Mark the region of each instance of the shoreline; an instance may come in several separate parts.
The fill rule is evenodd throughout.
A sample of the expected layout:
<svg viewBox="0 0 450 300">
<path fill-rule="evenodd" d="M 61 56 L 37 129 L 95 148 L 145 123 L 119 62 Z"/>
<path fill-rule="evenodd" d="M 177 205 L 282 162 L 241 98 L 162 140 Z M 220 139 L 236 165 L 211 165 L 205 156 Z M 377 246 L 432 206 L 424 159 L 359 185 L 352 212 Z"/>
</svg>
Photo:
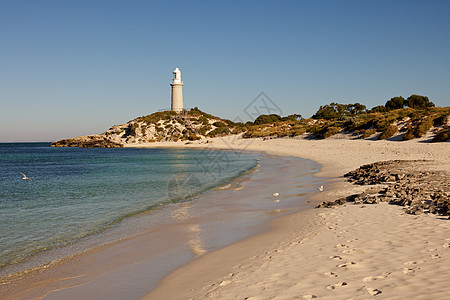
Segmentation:
<svg viewBox="0 0 450 300">
<path fill-rule="evenodd" d="M 373 297 L 389 299 L 400 299 L 413 296 L 424 299 L 434 294 L 433 299 L 447 299 L 450 295 L 450 291 L 445 282 L 449 271 L 450 253 L 446 250 L 450 240 L 450 236 L 443 236 L 450 228 L 450 224 L 435 215 L 420 216 L 406 215 L 400 207 L 384 203 L 370 206 L 364 213 L 359 223 L 350 221 L 360 215 L 361 206 L 348 204 L 330 209 L 311 209 L 275 220 L 270 231 L 209 254 L 176 270 L 164 279 L 160 285 L 143 299 L 235 299 L 239 297 L 249 299 L 265 299 L 269 298 L 290 299 L 294 298 L 311 299 L 318 297 L 322 299 L 369 299 Z M 254 150 L 264 145 L 265 153 L 291 155 L 314 160 L 324 166 L 316 176 L 333 178 L 326 186 L 326 191 L 310 198 L 315 201 L 333 200 L 366 190 L 368 186 L 356 186 L 343 180 L 342 175 L 365 164 L 386 160 L 427 159 L 439 162 L 437 169 L 446 170 L 450 164 L 447 143 L 429 144 L 418 141 L 407 142 L 334 140 L 318 141 L 282 141 L 278 140 L 258 141 L 244 148 Z M 384 249 L 374 246 L 368 249 L 360 242 L 359 248 L 353 248 L 350 244 L 359 240 L 370 243 L 366 238 L 372 235 L 379 235 L 379 243 L 384 244 Z M 218 270 L 216 266 L 225 257 L 231 257 L 259 246 L 261 250 L 238 257 L 232 262 L 226 261 L 224 269 Z M 308 142 L 310 147 L 317 147 L 317 151 L 302 153 L 296 146 L 305 146 Z M 434 291 L 427 291 L 425 287 L 432 276 L 436 277 Z M 301 218 L 306 214 L 312 218 L 306 231 L 297 228 L 306 225 Z M 213 141 L 217 147 L 234 147 L 231 141 Z M 391 237 L 382 236 L 390 231 L 401 243 L 391 246 Z M 413 234 L 409 233 L 409 225 L 422 228 Z M 355 226 L 364 227 L 363 234 L 354 232 Z M 292 228 L 293 223 L 295 228 L 288 237 L 281 235 Z M 312 253 L 309 249 L 317 247 L 323 254 Z M 439 226 L 439 233 L 431 234 L 435 226 Z M 302 264 L 310 264 L 314 267 L 301 269 Z M 352 265 L 358 265 L 359 272 L 353 272 Z M 347 261 L 352 256 L 355 261 L 361 258 L 362 262 Z M 412 287 L 422 287 L 422 294 Z M 400 251 L 402 255 L 394 255 L 390 252 Z M 388 215 L 392 217 L 388 222 L 383 218 Z M 345 153 L 345 149 L 353 149 L 352 153 Z M 390 265 L 385 266 L 385 260 L 390 260 Z M 373 254 L 375 249 L 379 251 L 379 255 Z M 438 276 L 432 273 L 439 269 Z M 297 269 L 291 265 L 300 265 Z M 372 253 L 367 258 L 366 252 Z M 279 146 L 273 143 L 284 144 Z"/>
<path fill-rule="evenodd" d="M 331 210 L 327 209 L 314 210 L 310 209 L 278 218 L 270 224 L 272 229 L 196 258 L 191 262 L 179 267 L 163 279 L 157 287 L 143 299 L 160 299 L 188 299 L 187 295 L 194 299 L 232 299 L 242 296 L 244 291 L 251 291 L 252 284 L 249 277 L 259 281 L 258 286 L 267 280 L 280 283 L 281 288 L 293 283 L 275 277 L 293 261 L 286 261 L 286 254 L 296 246 L 323 249 L 329 247 L 335 249 L 337 244 L 329 245 L 330 236 L 320 243 L 310 244 L 311 240 L 323 238 L 323 232 L 329 227 L 337 228 L 356 212 L 351 211 L 340 213 L 347 207 L 339 207 Z M 297 139 L 280 139 L 263 141 L 258 139 L 244 141 L 233 138 L 229 139 L 217 138 L 206 144 L 194 143 L 186 145 L 181 143 L 152 143 L 140 147 L 189 148 L 209 148 L 213 150 L 256 151 L 282 157 L 287 156 L 306 158 L 321 164 L 321 170 L 315 175 L 319 178 L 329 178 L 325 185 L 325 191 L 307 199 L 310 202 L 319 203 L 325 200 L 332 200 L 365 190 L 367 186 L 355 186 L 341 178 L 344 173 L 355 169 L 364 164 L 382 160 L 401 159 L 430 159 L 440 162 L 440 168 L 445 169 L 449 166 L 449 158 L 445 156 L 448 144 L 425 144 L 418 141 L 406 142 L 370 141 L 335 139 L 316 141 Z M 339 282 L 325 282 L 324 273 L 328 272 L 321 272 L 319 277 L 311 276 L 318 282 L 309 289 L 322 287 L 326 292 L 338 290 L 337 286 L 328 287 Z M 279 265 L 261 275 L 251 266 L 274 260 L 281 261 Z M 265 285 L 264 292 L 258 290 L 249 296 L 255 299 L 266 299 L 267 291 L 272 291 L 274 296 L 281 294 L 285 291 Z M 401 207 L 379 205 L 373 207 L 383 207 L 379 212 L 371 210 L 373 214 L 382 214 L 400 215 Z M 313 262 L 318 268 L 330 258 L 326 257 L 310 257 L 305 263 Z M 320 295 L 320 298 L 341 299 L 337 292 L 330 296 L 316 291 L 307 295 Z M 360 286 L 364 294 L 356 299 L 362 299 L 366 296 L 372 297 L 367 289 Z M 99 291 L 91 290 L 95 299 L 104 299 Z M 365 220 L 369 226 L 374 222 L 373 216 L 367 215 Z M 445 253 L 439 253 L 441 261 L 449 262 Z M 347 279 L 344 291 L 355 284 Z M 136 288 L 147 289 L 138 279 Z M 113 281 L 105 282 L 105 286 L 121 280 L 117 276 Z M 298 273 L 309 278 L 310 272 L 302 271 Z M 293 272 L 281 272 L 288 277 Z M 240 286 L 235 286 L 240 277 L 246 277 L 239 281 Z M 376 297 L 382 297 L 388 293 L 383 289 L 383 294 Z M 351 232 L 348 225 L 343 231 Z M 142 253 L 143 260 L 148 254 Z M 301 280 L 295 285 L 302 286 Z M 329 221 L 337 215 L 337 220 Z M 122 295 L 124 299 L 130 295 Z M 286 298 L 291 299 L 292 294 Z"/>
<path fill-rule="evenodd" d="M 288 212 L 292 209 L 301 209 L 302 204 L 291 203 L 293 196 L 284 195 L 280 203 L 273 203 L 272 187 L 268 182 L 277 182 L 282 186 L 282 180 L 301 182 L 304 187 L 292 187 L 291 194 L 304 193 L 308 190 L 315 191 L 315 185 L 310 187 L 308 171 L 298 179 L 298 169 L 288 172 L 284 177 L 277 176 L 279 168 L 288 170 L 296 166 L 301 169 L 310 165 L 318 169 L 318 165 L 308 160 L 300 160 L 296 158 L 282 158 L 264 154 L 258 155 L 263 163 L 258 169 L 234 181 L 230 187 L 212 190 L 200 201 L 189 201 L 171 205 L 165 209 L 167 218 L 176 218 L 177 222 L 162 231 L 158 230 L 136 234 L 120 240 L 65 259 L 53 262 L 33 271 L 28 275 L 10 285 L 3 285 L 2 291 L 10 298 L 27 299 L 31 298 L 56 299 L 63 297 L 67 299 L 77 299 L 77 295 L 92 295 L 96 298 L 105 299 L 114 295 L 111 290 L 115 290 L 122 285 L 120 293 L 128 290 L 128 295 L 123 299 L 137 299 L 150 291 L 155 280 L 167 268 L 172 271 L 206 252 L 213 251 L 266 230 L 267 221 Z M 109 282 L 120 281 L 113 287 Z M 125 275 L 123 282 L 119 279 Z"/>
</svg>

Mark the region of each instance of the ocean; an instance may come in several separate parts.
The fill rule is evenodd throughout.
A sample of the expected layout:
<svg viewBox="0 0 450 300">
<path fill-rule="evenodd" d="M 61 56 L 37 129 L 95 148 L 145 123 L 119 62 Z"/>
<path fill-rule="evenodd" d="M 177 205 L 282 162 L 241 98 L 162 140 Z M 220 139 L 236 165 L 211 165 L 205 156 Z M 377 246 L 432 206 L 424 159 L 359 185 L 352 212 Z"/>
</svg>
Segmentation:
<svg viewBox="0 0 450 300">
<path fill-rule="evenodd" d="M 1 143 L 0 148 L 0 269 L 20 264 L 44 252 L 64 247 L 103 232 L 129 218 L 154 211 L 166 206 L 185 202 L 215 188 L 225 186 L 244 174 L 258 166 L 258 154 L 226 151 L 186 149 L 149 149 L 127 148 L 102 149 L 86 148 L 52 148 L 49 143 Z M 24 173 L 30 180 L 22 179 Z"/>
</svg>

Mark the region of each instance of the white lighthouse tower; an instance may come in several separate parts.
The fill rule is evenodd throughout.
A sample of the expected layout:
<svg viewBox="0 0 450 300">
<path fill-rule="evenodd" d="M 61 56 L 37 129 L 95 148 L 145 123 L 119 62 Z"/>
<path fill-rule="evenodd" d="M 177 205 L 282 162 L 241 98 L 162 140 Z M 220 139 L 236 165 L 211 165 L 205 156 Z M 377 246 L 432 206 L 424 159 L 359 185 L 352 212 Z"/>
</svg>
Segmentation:
<svg viewBox="0 0 450 300">
<path fill-rule="evenodd" d="M 180 70 L 177 67 L 173 72 L 173 76 L 171 84 L 170 84 L 172 88 L 171 103 L 171 109 L 172 111 L 181 112 L 183 109 L 183 96 L 182 91 L 183 83 L 181 80 L 181 74 Z"/>
</svg>

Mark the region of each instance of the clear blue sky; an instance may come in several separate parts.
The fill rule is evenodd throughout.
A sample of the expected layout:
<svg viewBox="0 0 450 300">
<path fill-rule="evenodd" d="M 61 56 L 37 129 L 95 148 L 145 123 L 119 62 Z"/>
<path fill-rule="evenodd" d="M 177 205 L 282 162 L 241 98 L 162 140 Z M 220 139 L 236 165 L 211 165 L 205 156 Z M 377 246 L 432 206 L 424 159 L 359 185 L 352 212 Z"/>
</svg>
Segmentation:
<svg viewBox="0 0 450 300">
<path fill-rule="evenodd" d="M 51 0 L 1 0 L 0 8 L 0 141 L 50 141 L 62 138 L 103 132 L 110 127 L 170 106 L 170 74 L 176 66 L 183 72 L 185 107 L 196 107 L 220 117 L 248 119 L 243 110 L 261 91 L 265 92 L 285 114 L 298 113 L 308 118 L 322 105 L 332 102 L 349 103 L 359 102 L 371 107 L 382 104 L 394 96 L 407 97 L 414 93 L 425 95 L 438 106 L 450 106 L 450 1 L 179 1 Z"/>
</svg>

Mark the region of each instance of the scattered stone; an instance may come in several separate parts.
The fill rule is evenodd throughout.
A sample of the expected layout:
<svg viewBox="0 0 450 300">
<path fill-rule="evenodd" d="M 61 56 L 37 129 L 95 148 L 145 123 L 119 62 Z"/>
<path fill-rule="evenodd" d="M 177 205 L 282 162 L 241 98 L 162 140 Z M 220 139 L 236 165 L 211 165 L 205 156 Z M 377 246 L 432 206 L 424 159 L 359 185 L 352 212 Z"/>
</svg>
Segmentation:
<svg viewBox="0 0 450 300">
<path fill-rule="evenodd" d="M 383 187 L 372 187 L 360 194 L 356 194 L 341 198 L 334 201 L 324 202 L 316 207 L 331 207 L 349 202 L 356 204 L 373 204 L 381 202 L 386 202 L 397 205 L 405 206 L 405 212 L 411 214 L 432 213 L 446 216 L 450 214 L 450 172 L 446 171 L 423 171 L 427 165 L 429 166 L 432 162 L 424 160 L 410 161 L 395 160 L 374 163 L 362 166 L 356 170 L 343 175 L 351 182 L 361 185 L 386 185 Z"/>
</svg>

